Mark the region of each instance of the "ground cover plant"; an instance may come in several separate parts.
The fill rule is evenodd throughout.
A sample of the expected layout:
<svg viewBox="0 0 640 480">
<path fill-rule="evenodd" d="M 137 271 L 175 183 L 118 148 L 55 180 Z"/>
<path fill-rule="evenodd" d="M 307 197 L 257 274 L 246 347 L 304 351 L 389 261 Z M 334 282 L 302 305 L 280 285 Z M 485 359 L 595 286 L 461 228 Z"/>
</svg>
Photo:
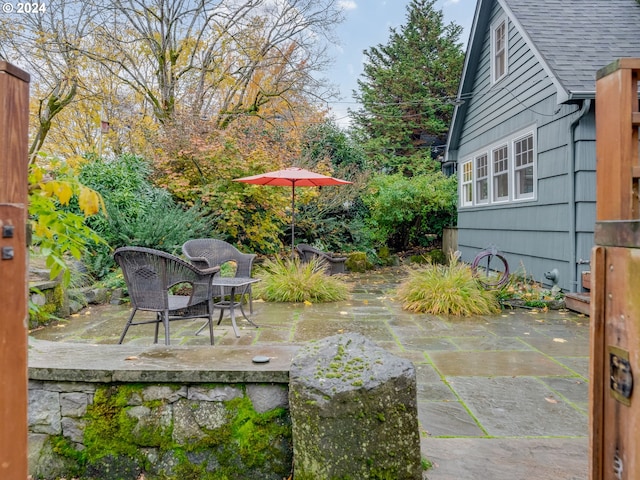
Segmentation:
<svg viewBox="0 0 640 480">
<path fill-rule="evenodd" d="M 255 295 L 263 300 L 273 302 L 308 302 L 313 303 L 330 302 L 344 300 L 348 297 L 349 287 L 345 280 L 338 276 L 330 276 L 325 273 L 326 266 L 319 260 L 313 260 L 307 263 L 302 263 L 296 258 L 275 258 L 266 260 L 261 266 L 256 276 L 262 280 L 254 286 Z"/>
<path fill-rule="evenodd" d="M 491 314 L 500 312 L 500 305 L 495 292 L 484 289 L 474 277 L 470 266 L 458 261 L 455 256 L 450 256 L 448 265 L 442 265 L 430 263 L 425 265 L 408 267 L 408 278 L 398 288 L 397 293 L 402 305 L 403 309 L 418 313 L 428 313 L 438 315 L 456 315 L 465 316 Z"/>
<path fill-rule="evenodd" d="M 509 307 L 516 307 L 538 309 L 555 309 L 564 307 L 564 295 L 561 289 L 557 285 L 549 288 L 534 280 L 531 276 L 527 274 L 526 270 L 522 264 L 518 271 L 510 275 L 510 281 L 497 292 L 500 303 L 504 306 Z"/>
</svg>

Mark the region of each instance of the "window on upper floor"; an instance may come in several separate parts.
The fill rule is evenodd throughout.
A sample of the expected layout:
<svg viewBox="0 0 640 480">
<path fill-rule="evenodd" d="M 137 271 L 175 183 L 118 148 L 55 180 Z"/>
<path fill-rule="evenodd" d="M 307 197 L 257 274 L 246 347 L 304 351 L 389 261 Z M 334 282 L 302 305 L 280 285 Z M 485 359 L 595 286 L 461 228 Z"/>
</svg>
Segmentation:
<svg viewBox="0 0 640 480">
<path fill-rule="evenodd" d="M 507 57 L 508 51 L 507 22 L 506 18 L 503 18 L 492 25 L 491 31 L 492 39 L 491 43 L 492 55 L 492 82 L 495 83 L 504 77 L 507 72 Z"/>
<path fill-rule="evenodd" d="M 460 162 L 460 206 L 465 207 L 498 204 L 531 200 L 536 199 L 537 177 L 537 158 L 535 134 L 536 128 L 530 127 L 506 138 L 502 139 L 479 150 Z"/>
</svg>

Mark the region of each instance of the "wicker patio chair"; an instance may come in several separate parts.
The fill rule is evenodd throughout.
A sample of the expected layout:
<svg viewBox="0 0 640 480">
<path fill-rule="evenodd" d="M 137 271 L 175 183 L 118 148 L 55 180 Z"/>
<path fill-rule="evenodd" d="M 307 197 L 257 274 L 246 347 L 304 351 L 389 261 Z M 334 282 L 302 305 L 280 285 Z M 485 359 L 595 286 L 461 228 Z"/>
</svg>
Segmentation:
<svg viewBox="0 0 640 480">
<path fill-rule="evenodd" d="M 336 257 L 310 246 L 306 244 L 297 244 L 295 249 L 300 258 L 303 263 L 308 263 L 314 258 L 318 258 L 327 265 L 327 269 L 326 270 L 328 274 L 332 275 L 346 272 L 345 271 L 345 263 L 347 259 L 346 257 Z"/>
<path fill-rule="evenodd" d="M 256 254 L 242 253 L 232 245 L 222 240 L 216 239 L 192 239 L 183 244 L 182 249 L 184 256 L 194 265 L 199 268 L 205 268 L 217 266 L 221 266 L 228 262 L 234 262 L 236 265 L 235 277 L 242 278 L 252 278 L 252 267 Z M 251 314 L 253 312 L 251 285 L 248 285 L 243 293 L 248 295 L 248 300 Z M 230 295 L 231 287 L 224 287 L 222 295 Z"/>
<path fill-rule="evenodd" d="M 155 323 L 155 332 L 154 343 L 157 343 L 159 327 L 162 322 L 164 328 L 166 345 L 170 345 L 170 332 L 169 325 L 170 321 L 197 318 L 206 318 L 208 322 L 211 344 L 214 345 L 212 313 L 213 309 L 212 288 L 211 284 L 213 276 L 219 271 L 219 267 L 200 269 L 177 257 L 161 251 L 140 247 L 121 247 L 114 252 L 114 259 L 122 270 L 131 301 L 132 310 L 118 343 L 122 343 L 130 326 Z M 143 320 L 134 322 L 134 317 L 139 310 L 157 312 L 154 320 Z M 187 286 L 191 294 L 171 294 L 170 289 L 176 285 Z"/>
</svg>

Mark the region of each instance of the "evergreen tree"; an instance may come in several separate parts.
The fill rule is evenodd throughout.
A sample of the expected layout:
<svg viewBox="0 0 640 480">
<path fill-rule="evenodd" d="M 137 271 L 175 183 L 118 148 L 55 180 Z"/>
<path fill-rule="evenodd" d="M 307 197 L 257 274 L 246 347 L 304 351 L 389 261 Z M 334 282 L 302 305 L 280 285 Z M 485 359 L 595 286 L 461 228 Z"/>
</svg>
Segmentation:
<svg viewBox="0 0 640 480">
<path fill-rule="evenodd" d="M 421 164 L 430 157 L 433 145 L 444 145 L 454 105 L 452 100 L 456 94 L 464 59 L 464 52 L 459 39 L 463 28 L 453 23 L 444 26 L 442 12 L 434 9 L 435 0 L 412 0 L 407 7 L 407 22 L 398 29 L 390 29 L 389 42 L 363 51 L 366 58 L 363 75 L 358 81 L 359 92 L 354 92 L 354 97 L 362 106 L 359 110 L 350 112 L 356 133 L 364 144 L 370 158 L 380 168 L 389 173 L 400 171 L 410 173 L 422 169 Z"/>
</svg>

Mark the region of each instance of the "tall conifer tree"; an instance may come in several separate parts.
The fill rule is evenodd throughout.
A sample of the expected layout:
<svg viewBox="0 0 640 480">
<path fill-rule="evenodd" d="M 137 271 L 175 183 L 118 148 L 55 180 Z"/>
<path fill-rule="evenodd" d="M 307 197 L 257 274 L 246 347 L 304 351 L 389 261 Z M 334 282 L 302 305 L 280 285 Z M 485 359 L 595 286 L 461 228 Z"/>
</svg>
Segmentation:
<svg viewBox="0 0 640 480">
<path fill-rule="evenodd" d="M 433 146 L 444 144 L 453 112 L 455 98 L 464 60 L 464 53 L 460 39 L 462 27 L 452 23 L 444 25 L 442 11 L 434 9 L 435 0 L 412 0 L 407 7 L 406 23 L 397 29 L 391 29 L 388 43 L 367 49 L 364 53 L 366 60 L 363 73 L 358 82 L 359 91 L 354 92 L 354 97 L 363 106 L 351 114 L 356 134 L 360 136 L 370 156 L 378 166 L 388 172 L 407 171 L 406 165 L 419 162 L 429 157 Z"/>
</svg>

